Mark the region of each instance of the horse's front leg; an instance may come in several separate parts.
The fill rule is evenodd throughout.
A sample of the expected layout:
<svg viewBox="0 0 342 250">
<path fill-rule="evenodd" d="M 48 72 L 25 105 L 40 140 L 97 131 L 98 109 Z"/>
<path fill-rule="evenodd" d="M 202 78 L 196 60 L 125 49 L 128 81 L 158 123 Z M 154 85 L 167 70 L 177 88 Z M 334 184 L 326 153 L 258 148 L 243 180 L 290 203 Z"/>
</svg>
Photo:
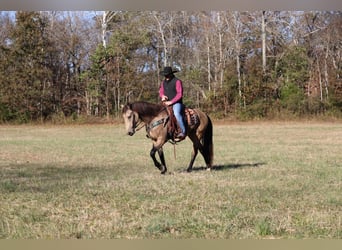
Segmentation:
<svg viewBox="0 0 342 250">
<path fill-rule="evenodd" d="M 160 148 L 158 149 L 157 147 L 153 146 L 150 152 L 150 155 L 153 161 L 155 166 L 161 171 L 161 174 L 165 174 L 167 170 L 166 166 L 165 161 L 163 150 L 164 149 Z M 161 161 L 161 163 L 157 160 L 155 155 L 158 150 L 158 154 Z"/>
<path fill-rule="evenodd" d="M 163 148 L 161 147 L 158 151 L 159 157 L 161 162 L 161 166 L 160 171 L 161 169 L 161 174 L 165 174 L 167 171 L 165 160 L 164 154 L 163 152 Z"/>
</svg>

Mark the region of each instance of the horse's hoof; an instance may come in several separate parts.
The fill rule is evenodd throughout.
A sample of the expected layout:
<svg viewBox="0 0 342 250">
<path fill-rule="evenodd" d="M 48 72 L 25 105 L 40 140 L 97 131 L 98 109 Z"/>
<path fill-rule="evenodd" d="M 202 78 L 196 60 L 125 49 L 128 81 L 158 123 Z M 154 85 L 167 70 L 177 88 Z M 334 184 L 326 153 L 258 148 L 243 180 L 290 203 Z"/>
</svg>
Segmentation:
<svg viewBox="0 0 342 250">
<path fill-rule="evenodd" d="M 161 172 L 162 175 L 163 173 L 163 175 L 167 172 L 167 168 L 166 167 L 162 165 L 160 168 Z"/>
<path fill-rule="evenodd" d="M 188 174 L 189 173 L 192 172 L 192 169 L 187 169 Z"/>
<path fill-rule="evenodd" d="M 211 171 L 211 168 L 206 168 L 206 171 Z"/>
</svg>

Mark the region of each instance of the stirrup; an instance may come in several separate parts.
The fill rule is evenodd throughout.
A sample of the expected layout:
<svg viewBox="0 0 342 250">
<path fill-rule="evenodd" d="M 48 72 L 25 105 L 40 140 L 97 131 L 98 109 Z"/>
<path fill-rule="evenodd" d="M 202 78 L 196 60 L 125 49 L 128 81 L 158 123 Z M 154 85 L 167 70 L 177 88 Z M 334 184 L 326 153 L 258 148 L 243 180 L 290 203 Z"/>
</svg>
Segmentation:
<svg viewBox="0 0 342 250">
<path fill-rule="evenodd" d="M 175 138 L 174 138 L 176 142 L 178 142 L 183 141 L 186 137 L 187 135 L 183 133 L 178 134 Z"/>
</svg>

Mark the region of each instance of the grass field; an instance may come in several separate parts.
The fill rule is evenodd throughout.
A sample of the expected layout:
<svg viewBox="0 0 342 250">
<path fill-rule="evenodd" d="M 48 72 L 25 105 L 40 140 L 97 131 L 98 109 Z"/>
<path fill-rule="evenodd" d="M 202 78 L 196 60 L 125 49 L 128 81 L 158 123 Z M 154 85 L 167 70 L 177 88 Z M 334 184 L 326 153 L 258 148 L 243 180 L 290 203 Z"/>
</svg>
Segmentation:
<svg viewBox="0 0 342 250">
<path fill-rule="evenodd" d="M 256 123 L 224 124 L 214 123 L 215 169 L 210 172 L 203 170 L 204 162 L 199 154 L 192 173 L 184 172 L 190 159 L 191 145 L 188 139 L 176 146 L 176 160 L 173 145 L 167 144 L 164 149 L 169 172 L 164 176 L 154 167 L 149 155 L 151 144 L 142 130 L 132 137 L 125 135 L 123 125 L 41 126 L 0 126 L 0 239 L 49 239 L 92 238 L 101 239 L 122 238 L 131 239 L 140 238 L 155 239 L 172 238 L 240 239 L 279 238 L 342 239 L 342 198 L 341 194 L 342 172 L 342 123 L 287 123 Z"/>
</svg>

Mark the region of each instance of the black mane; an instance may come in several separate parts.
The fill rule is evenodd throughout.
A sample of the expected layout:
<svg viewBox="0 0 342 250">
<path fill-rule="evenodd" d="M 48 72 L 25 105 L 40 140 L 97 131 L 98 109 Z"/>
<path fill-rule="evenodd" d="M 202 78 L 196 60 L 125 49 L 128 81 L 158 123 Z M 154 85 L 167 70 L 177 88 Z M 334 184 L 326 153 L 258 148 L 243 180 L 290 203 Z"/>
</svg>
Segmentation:
<svg viewBox="0 0 342 250">
<path fill-rule="evenodd" d="M 127 111 L 128 108 L 136 112 L 141 116 L 147 116 L 152 117 L 156 116 L 165 108 L 163 105 L 159 104 L 155 104 L 147 102 L 141 101 L 137 101 L 139 102 L 134 102 L 130 104 L 128 104 L 124 107 L 123 112 Z"/>
</svg>

